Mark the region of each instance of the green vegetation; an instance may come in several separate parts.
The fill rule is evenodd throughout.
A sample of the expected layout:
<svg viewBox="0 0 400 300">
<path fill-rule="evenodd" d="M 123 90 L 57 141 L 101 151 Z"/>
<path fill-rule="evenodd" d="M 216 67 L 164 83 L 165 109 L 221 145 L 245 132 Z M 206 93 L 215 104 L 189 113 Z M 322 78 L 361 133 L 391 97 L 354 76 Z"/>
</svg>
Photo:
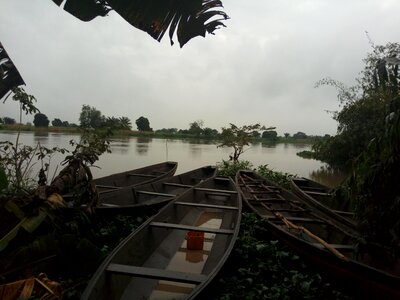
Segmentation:
<svg viewBox="0 0 400 300">
<path fill-rule="evenodd" d="M 334 287 L 308 266 L 300 257 L 285 246 L 279 243 L 266 229 L 265 221 L 259 218 L 254 213 L 243 213 L 240 233 L 233 252 L 229 259 L 213 284 L 208 288 L 208 295 L 213 295 L 212 299 L 226 300 L 231 299 L 341 299 L 347 299 L 347 297 L 334 289 Z"/>
<path fill-rule="evenodd" d="M 222 128 L 222 132 L 220 136 L 221 143 L 216 147 L 229 147 L 233 148 L 233 152 L 230 156 L 230 160 L 231 160 L 235 163 L 239 162 L 239 157 L 246 149 L 245 147 L 249 145 L 250 141 L 252 141 L 254 136 L 255 136 L 254 132 L 258 133 L 259 130 L 270 130 L 276 127 L 265 128 L 265 126 L 261 126 L 260 124 L 246 125 L 239 127 L 232 123 L 230 123 L 230 127 Z"/>
<path fill-rule="evenodd" d="M 148 119 L 142 116 L 135 121 L 135 122 L 137 126 L 138 131 L 151 132 L 154 130 L 150 127 L 150 123 Z"/>
<path fill-rule="evenodd" d="M 400 224 L 398 220 L 400 209 L 398 182 L 400 166 L 400 150 L 399 145 L 400 133 L 400 75 L 398 70 L 400 63 L 400 45 L 396 43 L 389 43 L 384 46 L 372 46 L 373 50 L 364 61 L 365 67 L 356 87 L 347 88 L 339 82 L 330 79 L 322 80 L 318 85 L 325 84 L 336 86 L 339 92 L 338 97 L 341 102 L 342 108 L 340 112 L 335 112 L 333 117 L 338 123 L 338 134 L 320 141 L 313 146 L 315 153 L 314 157 L 327 162 L 331 165 L 352 169 L 351 175 L 339 189 L 338 193 L 355 208 L 360 230 L 367 242 L 379 243 L 391 247 L 396 254 L 400 253 Z"/>
</svg>

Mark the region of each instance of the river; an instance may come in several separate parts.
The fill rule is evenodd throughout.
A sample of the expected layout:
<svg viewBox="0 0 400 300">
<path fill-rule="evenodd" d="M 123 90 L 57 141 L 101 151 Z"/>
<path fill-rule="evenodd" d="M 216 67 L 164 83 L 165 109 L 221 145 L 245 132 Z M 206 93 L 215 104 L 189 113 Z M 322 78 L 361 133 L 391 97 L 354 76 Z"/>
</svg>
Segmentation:
<svg viewBox="0 0 400 300">
<path fill-rule="evenodd" d="M 216 144 L 205 141 L 149 138 L 145 137 L 112 138 L 111 148 L 112 153 L 104 153 L 91 169 L 95 178 L 168 160 L 178 162 L 178 168 L 176 174 L 182 173 L 192 169 L 207 165 L 214 165 L 224 159 L 227 160 L 232 150 L 231 148 L 217 148 Z M 251 161 L 254 167 L 267 164 L 272 170 L 310 178 L 330 186 L 336 186 L 342 179 L 342 175 L 332 171 L 323 163 L 315 160 L 303 159 L 295 154 L 300 151 L 311 149 L 309 144 L 266 144 L 258 142 L 253 144 L 241 155 L 240 159 Z M 48 148 L 56 146 L 72 150 L 69 141 L 73 139 L 78 141 L 80 136 L 76 135 L 57 133 L 48 133 L 22 132 L 20 136 L 20 143 L 33 146 L 38 143 Z M 60 163 L 66 155 L 57 154 L 51 157 L 49 179 L 61 169 Z M 15 143 L 17 136 L 16 132 L 1 131 L 0 136 L 0 141 L 10 141 Z M 37 164 L 35 168 L 41 167 Z"/>
</svg>

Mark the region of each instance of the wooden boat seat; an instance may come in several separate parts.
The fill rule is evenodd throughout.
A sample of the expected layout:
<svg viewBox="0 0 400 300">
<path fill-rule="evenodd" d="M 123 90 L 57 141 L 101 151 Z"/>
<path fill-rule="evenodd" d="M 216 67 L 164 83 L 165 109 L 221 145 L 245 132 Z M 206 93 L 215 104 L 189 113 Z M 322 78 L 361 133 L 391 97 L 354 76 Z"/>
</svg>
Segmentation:
<svg viewBox="0 0 400 300">
<path fill-rule="evenodd" d="M 171 197 L 175 197 L 177 195 L 173 194 L 161 193 L 156 192 L 152 192 L 148 191 L 139 190 L 135 192 L 138 194 L 143 194 L 155 196 Z"/>
<path fill-rule="evenodd" d="M 151 222 L 149 225 L 153 227 L 169 228 L 174 229 L 181 230 L 194 231 L 198 231 L 210 233 L 223 234 L 233 234 L 234 230 L 227 229 L 213 228 L 200 227 L 196 226 L 186 225 L 180 224 L 176 224 L 161 222 Z"/>
<path fill-rule="evenodd" d="M 182 184 L 176 183 L 172 183 L 164 182 L 163 185 L 177 187 L 189 188 L 193 187 L 192 185 Z"/>
<path fill-rule="evenodd" d="M 152 279 L 172 281 L 180 282 L 185 283 L 191 283 L 198 284 L 203 282 L 207 279 L 206 275 L 173 271 L 169 270 L 141 267 L 110 263 L 106 269 L 107 272 L 117 273 L 118 274 L 136 277 L 140 277 Z"/>
<path fill-rule="evenodd" d="M 120 189 L 122 188 L 118 186 L 114 186 L 106 185 L 96 184 L 96 187 L 99 188 L 115 189 Z"/>
<path fill-rule="evenodd" d="M 237 191 L 227 190 L 214 189 L 206 188 L 202 188 L 198 187 L 200 188 L 194 188 L 195 191 L 200 191 L 211 192 L 227 194 L 237 194 Z"/>
<path fill-rule="evenodd" d="M 282 202 L 296 204 L 300 204 L 300 202 L 299 201 L 289 200 L 282 199 L 278 198 L 269 198 L 271 199 L 260 198 L 256 200 L 255 199 L 251 199 L 247 198 L 246 200 L 250 202 L 251 203 L 255 203 L 259 202 L 260 203 L 269 203 L 267 202 L 274 203 L 278 203 Z"/>
<path fill-rule="evenodd" d="M 240 208 L 232 206 L 217 205 L 200 203 L 184 202 L 174 202 L 174 205 L 181 205 L 198 207 L 211 208 L 221 209 L 232 210 L 237 210 Z"/>
<path fill-rule="evenodd" d="M 332 194 L 324 192 L 310 191 L 305 191 L 306 194 L 316 195 L 325 196 L 331 195 Z"/>
<path fill-rule="evenodd" d="M 156 175 L 148 174 L 132 173 L 127 173 L 126 176 L 133 176 L 148 177 L 155 178 L 159 176 Z"/>
</svg>

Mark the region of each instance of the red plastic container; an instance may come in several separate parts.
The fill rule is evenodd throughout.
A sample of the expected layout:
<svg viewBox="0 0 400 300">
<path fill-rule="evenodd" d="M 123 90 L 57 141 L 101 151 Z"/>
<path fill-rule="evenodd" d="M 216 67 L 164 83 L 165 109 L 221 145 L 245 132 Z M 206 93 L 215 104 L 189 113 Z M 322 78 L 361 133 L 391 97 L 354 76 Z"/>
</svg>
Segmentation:
<svg viewBox="0 0 400 300">
<path fill-rule="evenodd" d="M 186 235 L 187 245 L 187 249 L 190 250 L 202 250 L 204 245 L 204 232 L 193 231 L 189 231 Z"/>
</svg>

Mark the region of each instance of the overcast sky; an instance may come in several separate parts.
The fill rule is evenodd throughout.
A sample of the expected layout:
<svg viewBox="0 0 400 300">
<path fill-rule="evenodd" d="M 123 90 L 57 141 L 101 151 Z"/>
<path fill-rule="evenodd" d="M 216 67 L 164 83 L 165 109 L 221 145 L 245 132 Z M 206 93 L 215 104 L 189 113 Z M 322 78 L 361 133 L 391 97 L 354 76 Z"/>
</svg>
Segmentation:
<svg viewBox="0 0 400 300">
<path fill-rule="evenodd" d="M 335 133 L 337 124 L 326 111 L 338 110 L 336 91 L 331 87 L 314 88 L 315 82 L 328 76 L 352 86 L 363 66 L 362 60 L 371 49 L 365 30 L 376 45 L 400 41 L 400 0 L 223 0 L 225 11 L 231 18 L 224 23 L 228 26 L 217 30 L 215 35 L 194 38 L 181 49 L 177 43 L 171 47 L 167 35 L 160 44 L 144 32 L 131 26 L 113 11 L 107 17 L 99 18 L 87 23 L 80 21 L 58 7 L 50 0 L 0 0 L 0 40 L 19 70 L 26 83 L 26 91 L 38 98 L 37 106 L 51 121 L 55 118 L 77 123 L 83 103 L 94 106 L 106 116 L 125 116 L 131 119 L 135 129 L 135 120 L 141 116 L 148 117 L 152 129 L 171 128 L 187 129 L 192 121 L 203 120 L 204 126 L 218 129 L 231 123 L 239 125 L 258 123 L 277 127 L 278 134 L 302 132 L 319 135 Z M 6 104 L 0 104 L 0 116 L 8 116 L 18 119 L 18 104 L 7 99 Z M 25 116 L 23 122 L 33 121 L 33 116 Z"/>
</svg>

